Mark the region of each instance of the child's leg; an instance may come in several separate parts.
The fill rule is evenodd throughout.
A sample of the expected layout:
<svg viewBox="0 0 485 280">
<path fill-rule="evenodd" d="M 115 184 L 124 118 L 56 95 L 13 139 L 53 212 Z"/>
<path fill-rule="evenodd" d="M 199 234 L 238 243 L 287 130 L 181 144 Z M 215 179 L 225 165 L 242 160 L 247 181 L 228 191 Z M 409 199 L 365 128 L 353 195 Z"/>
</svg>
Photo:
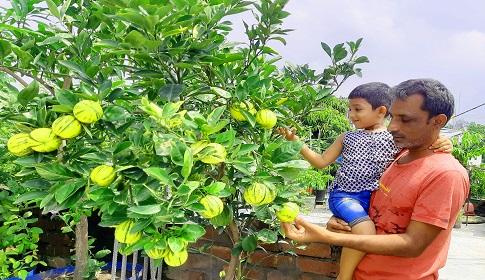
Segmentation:
<svg viewBox="0 0 485 280">
<path fill-rule="evenodd" d="M 355 269 L 362 259 L 366 253 L 359 251 L 344 247 L 341 254 L 340 263 L 340 270 L 338 275 L 337 280 L 351 280 Z M 352 227 L 352 234 L 364 234 L 369 235 L 376 234 L 375 226 L 373 222 L 369 220 L 360 223 Z"/>
</svg>

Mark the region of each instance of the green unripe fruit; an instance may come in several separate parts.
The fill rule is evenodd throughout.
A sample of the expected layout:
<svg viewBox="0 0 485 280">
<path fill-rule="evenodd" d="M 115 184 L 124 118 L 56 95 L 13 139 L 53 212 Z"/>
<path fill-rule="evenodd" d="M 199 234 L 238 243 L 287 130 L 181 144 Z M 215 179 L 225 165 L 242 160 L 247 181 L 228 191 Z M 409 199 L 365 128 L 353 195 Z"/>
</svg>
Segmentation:
<svg viewBox="0 0 485 280">
<path fill-rule="evenodd" d="M 299 207 L 296 203 L 292 202 L 286 202 L 282 204 L 283 209 L 276 211 L 276 215 L 280 221 L 285 222 L 291 222 L 295 220 L 299 213 Z"/>
</svg>

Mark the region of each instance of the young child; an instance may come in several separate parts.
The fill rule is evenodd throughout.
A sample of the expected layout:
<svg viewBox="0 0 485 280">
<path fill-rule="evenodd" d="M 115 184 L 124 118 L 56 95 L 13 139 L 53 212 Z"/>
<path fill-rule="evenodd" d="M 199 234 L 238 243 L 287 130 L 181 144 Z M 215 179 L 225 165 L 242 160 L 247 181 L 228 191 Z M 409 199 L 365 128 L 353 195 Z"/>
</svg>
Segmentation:
<svg viewBox="0 0 485 280">
<path fill-rule="evenodd" d="M 336 140 L 323 154 L 316 153 L 304 145 L 300 152 L 307 161 L 315 167 L 321 169 L 333 163 L 337 158 L 341 157 L 341 161 L 333 181 L 329 188 L 329 208 L 335 216 L 346 221 L 350 225 L 352 234 L 376 234 L 375 226 L 368 215 L 371 193 L 379 188 L 378 181 L 385 170 L 401 150 L 394 143 L 393 137 L 387 130 L 385 122 L 392 99 L 388 92 L 390 87 L 383 83 L 374 82 L 361 85 L 352 90 L 348 97 L 349 117 L 357 130 L 343 133 Z M 366 253 L 347 248 L 343 248 L 341 256 L 338 280 L 351 280 L 353 272 Z M 452 146 L 449 140 L 442 137 L 435 142 L 430 148 L 436 151 L 451 151 Z M 289 141 L 299 141 L 295 130 L 289 130 L 281 127 L 276 130 Z"/>
</svg>

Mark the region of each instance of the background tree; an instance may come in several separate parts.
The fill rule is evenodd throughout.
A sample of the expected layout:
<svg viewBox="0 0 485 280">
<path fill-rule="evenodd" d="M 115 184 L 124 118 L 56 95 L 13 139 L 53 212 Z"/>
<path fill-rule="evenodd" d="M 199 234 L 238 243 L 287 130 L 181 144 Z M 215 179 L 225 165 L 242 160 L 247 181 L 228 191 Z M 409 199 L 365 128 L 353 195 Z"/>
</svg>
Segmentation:
<svg viewBox="0 0 485 280">
<path fill-rule="evenodd" d="M 76 266 L 75 279 L 81 279 L 88 263 L 86 219 L 95 209 L 101 214 L 101 226 L 116 226 L 128 221 L 131 226 L 123 233 L 144 236 L 135 242 L 122 243 L 120 250 L 126 255 L 138 250 L 149 252 L 162 249 L 167 263 L 170 254 L 187 255 L 187 244 L 204 235 L 204 226 L 211 225 L 227 232 L 234 243 L 226 279 L 243 278 L 244 259 L 259 246 L 258 242 L 272 243 L 278 240 L 279 225 L 274 213 L 282 208 L 283 203 L 296 200 L 296 193 L 289 183 L 308 165 L 297 157 L 301 144 L 283 141 L 272 130 L 273 113 L 277 118 L 277 125 L 300 126 L 304 118 L 324 101 L 347 78 L 361 71 L 356 66 L 367 61 L 367 57 L 355 57 L 362 39 L 330 47 L 322 42 L 322 47 L 332 62 L 313 82 L 296 82 L 292 74 L 286 75 L 274 64 L 280 59 L 276 51 L 267 45 L 272 41 L 286 42 L 283 37 L 288 31 L 281 28 L 282 20 L 290 14 L 283 9 L 288 0 L 262 1 L 215 0 L 153 0 L 111 1 L 11 0 L 12 9 L 3 8 L 0 25 L 0 71 L 17 81 L 0 80 L 0 87 L 6 95 L 1 117 L 15 127 L 16 133 L 30 133 L 39 128 L 50 128 L 59 117 L 73 115 L 74 106 L 88 100 L 101 104 L 103 115 L 98 121 L 81 123 L 82 131 L 77 137 L 62 139 L 62 145 L 53 152 L 35 152 L 12 161 L 22 167 L 15 180 L 29 192 L 18 197 L 17 202 L 35 202 L 47 213 L 60 214 L 76 231 Z M 223 18 L 251 9 L 256 20 L 255 24 L 244 24 L 249 44 L 233 44 L 225 39 L 233 24 Z M 217 226 L 203 214 L 211 210 L 200 200 L 210 195 L 221 198 L 233 218 L 226 224 Z M 269 188 L 273 201 L 260 206 L 249 205 L 243 195 L 245 190 L 257 183 Z M 116 174 L 114 181 L 105 187 L 89 177 L 93 169 L 100 165 L 113 166 Z M 263 229 L 255 227 L 254 221 L 262 221 L 268 225 Z M 232 106 L 240 115 L 230 114 Z M 263 115 L 254 112 L 268 109 Z M 162 259 L 156 259 L 155 265 L 161 264 Z"/>
</svg>

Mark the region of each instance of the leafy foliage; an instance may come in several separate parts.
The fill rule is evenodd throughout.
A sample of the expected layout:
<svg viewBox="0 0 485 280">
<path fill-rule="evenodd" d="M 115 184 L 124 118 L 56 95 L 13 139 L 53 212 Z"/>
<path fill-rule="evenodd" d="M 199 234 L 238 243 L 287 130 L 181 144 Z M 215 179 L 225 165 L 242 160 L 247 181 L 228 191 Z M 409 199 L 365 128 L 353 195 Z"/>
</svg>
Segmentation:
<svg viewBox="0 0 485 280">
<path fill-rule="evenodd" d="M 114 226 L 128 219 L 135 221 L 134 231 L 143 231 L 144 238 L 134 244 L 122 246 L 121 251 L 126 255 L 135 250 L 157 248 L 178 251 L 188 242 L 194 242 L 204 234 L 204 227 L 210 222 L 196 213 L 205 209 L 198 201 L 208 193 L 222 198 L 234 211 L 234 221 L 226 229 L 234 240 L 233 257 L 243 256 L 242 252 L 253 252 L 260 242 L 276 243 L 279 224 L 275 219 L 275 210 L 284 202 L 296 200 L 297 194 L 289 183 L 309 164 L 298 159 L 299 144 L 285 142 L 274 132 L 261 127 L 250 112 L 240 109 L 247 121 L 238 121 L 231 117 L 229 109 L 234 102 L 251 102 L 257 110 L 266 109 L 274 111 L 279 119 L 277 125 L 299 127 L 308 114 L 324 104 L 326 98 L 349 77 L 360 72 L 358 64 L 368 62 L 366 57 L 355 57 L 362 39 L 331 47 L 322 42 L 322 47 L 331 59 L 332 65 L 310 83 L 298 80 L 293 72 L 279 71 L 274 64 L 280 58 L 275 50 L 268 47 L 270 41 L 286 42 L 283 37 L 289 30 L 281 29 L 281 23 L 289 14 L 283 10 L 287 0 L 261 1 L 218 0 L 162 1 L 149 0 L 119 1 L 74 1 L 47 0 L 47 8 L 32 1 L 12 1 L 13 9 L 5 9 L 0 24 L 1 70 L 23 86 L 20 90 L 10 84 L 10 80 L 0 80 L 4 110 L 0 116 L 15 127 L 16 132 L 29 132 L 38 127 L 49 127 L 57 117 L 72 113 L 73 105 L 82 100 L 95 100 L 102 105 L 104 113 L 101 120 L 92 124 L 84 124 L 81 135 L 72 139 L 65 139 L 61 149 L 50 153 L 38 153 L 13 160 L 22 170 L 16 174 L 16 180 L 30 192 L 17 198 L 16 203 L 35 202 L 47 213 L 60 213 L 69 225 L 75 225 L 83 214 L 89 215 L 96 208 L 102 215 L 101 226 Z M 225 39 L 233 24 L 223 18 L 250 10 L 257 21 L 254 25 L 244 24 L 249 43 L 245 45 L 233 44 Z M 245 203 L 242 195 L 246 187 L 255 182 L 262 182 L 278 193 L 273 203 L 254 208 Z M 91 169 L 100 164 L 114 165 L 118 177 L 109 187 L 99 187 L 89 180 Z M 267 223 L 269 227 L 261 231 L 253 225 L 256 220 Z M 30 83 L 20 77 L 30 77 Z"/>
</svg>

